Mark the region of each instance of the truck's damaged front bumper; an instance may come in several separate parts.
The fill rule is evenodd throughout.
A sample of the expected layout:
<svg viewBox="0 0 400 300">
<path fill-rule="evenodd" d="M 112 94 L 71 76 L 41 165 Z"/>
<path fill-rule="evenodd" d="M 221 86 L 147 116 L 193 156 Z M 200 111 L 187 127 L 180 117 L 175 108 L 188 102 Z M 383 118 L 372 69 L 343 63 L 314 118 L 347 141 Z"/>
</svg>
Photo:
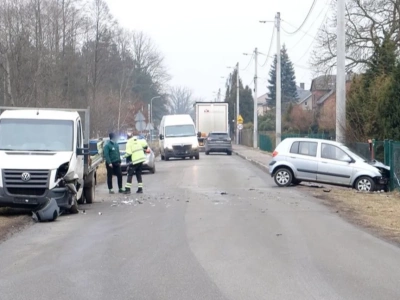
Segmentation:
<svg viewBox="0 0 400 300">
<path fill-rule="evenodd" d="M 37 210 L 41 209 L 47 205 L 50 199 L 54 199 L 59 207 L 63 209 L 69 209 L 72 204 L 72 199 L 68 190 L 67 187 L 58 187 L 51 190 L 46 190 L 44 194 L 40 195 L 24 195 L 23 193 L 19 194 L 10 194 L 6 188 L 0 187 L 0 207 L 22 208 L 23 209 Z"/>
</svg>

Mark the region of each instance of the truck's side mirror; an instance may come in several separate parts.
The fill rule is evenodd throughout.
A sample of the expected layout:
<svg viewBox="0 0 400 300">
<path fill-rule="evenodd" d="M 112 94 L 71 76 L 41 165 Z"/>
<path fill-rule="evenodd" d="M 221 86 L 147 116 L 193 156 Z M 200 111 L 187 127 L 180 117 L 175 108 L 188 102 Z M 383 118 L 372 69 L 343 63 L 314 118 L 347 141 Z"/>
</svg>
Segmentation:
<svg viewBox="0 0 400 300">
<path fill-rule="evenodd" d="M 90 153 L 90 149 L 88 148 L 77 148 L 76 153 L 77 156 L 82 156 L 91 154 Z"/>
<path fill-rule="evenodd" d="M 201 132 L 200 131 L 197 133 L 197 137 L 200 138 L 201 136 Z"/>
<path fill-rule="evenodd" d="M 163 140 L 164 138 L 163 134 L 160 134 L 159 137 L 160 140 Z"/>
</svg>

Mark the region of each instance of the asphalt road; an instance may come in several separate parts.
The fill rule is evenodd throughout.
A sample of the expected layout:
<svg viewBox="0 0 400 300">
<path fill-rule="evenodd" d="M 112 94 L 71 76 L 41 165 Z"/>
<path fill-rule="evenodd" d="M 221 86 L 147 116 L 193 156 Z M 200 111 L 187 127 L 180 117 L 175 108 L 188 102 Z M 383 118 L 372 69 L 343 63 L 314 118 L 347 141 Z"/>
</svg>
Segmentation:
<svg viewBox="0 0 400 300">
<path fill-rule="evenodd" d="M 145 194 L 138 196 L 108 195 L 105 185 L 98 188 L 97 203 L 82 206 L 86 214 L 63 216 L 53 223 L 38 223 L 0 244 L 0 300 L 83 299 L 87 300 L 118 299 L 218 300 L 223 299 L 364 299 L 400 299 L 400 250 L 343 221 L 337 214 L 295 188 L 278 189 L 267 174 L 239 157 L 220 155 L 202 156 L 200 160 L 157 162 L 157 174 L 144 176 Z"/>
</svg>

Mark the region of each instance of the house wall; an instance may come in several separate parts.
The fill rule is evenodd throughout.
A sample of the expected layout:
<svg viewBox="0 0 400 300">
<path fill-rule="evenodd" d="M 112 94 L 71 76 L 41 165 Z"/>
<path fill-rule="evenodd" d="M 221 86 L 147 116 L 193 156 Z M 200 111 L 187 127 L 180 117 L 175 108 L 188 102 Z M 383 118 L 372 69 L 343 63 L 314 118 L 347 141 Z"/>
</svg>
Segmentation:
<svg viewBox="0 0 400 300">
<path fill-rule="evenodd" d="M 336 92 L 335 92 L 327 98 L 319 107 L 320 117 L 319 124 L 320 122 L 320 128 L 327 129 L 335 129 L 336 123 Z M 346 82 L 346 93 L 348 93 L 351 85 L 351 81 L 347 81 L 349 82 Z"/>
<path fill-rule="evenodd" d="M 325 95 L 331 91 L 327 90 L 315 90 L 313 91 L 312 92 L 312 108 L 315 109 L 317 108 L 317 101 Z"/>
<path fill-rule="evenodd" d="M 299 104 L 302 109 L 305 110 L 312 110 L 313 105 L 312 98 L 313 97 L 310 97 L 304 101 L 303 102 Z"/>
</svg>

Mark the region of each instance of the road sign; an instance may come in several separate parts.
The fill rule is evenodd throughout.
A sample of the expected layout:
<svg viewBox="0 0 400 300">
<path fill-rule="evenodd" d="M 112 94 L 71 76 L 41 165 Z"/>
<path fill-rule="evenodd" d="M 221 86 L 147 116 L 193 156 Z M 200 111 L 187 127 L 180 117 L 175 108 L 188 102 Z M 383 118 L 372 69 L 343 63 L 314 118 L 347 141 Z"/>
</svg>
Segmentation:
<svg viewBox="0 0 400 300">
<path fill-rule="evenodd" d="M 238 130 L 242 130 L 243 128 L 243 124 L 238 124 L 237 126 Z"/>
<path fill-rule="evenodd" d="M 237 119 L 237 123 L 239 124 L 243 124 L 243 120 L 244 121 L 241 115 L 238 115 Z"/>
<path fill-rule="evenodd" d="M 141 131 L 140 132 L 145 130 L 146 128 L 146 124 L 147 126 L 146 122 L 142 121 L 137 121 L 135 125 L 137 131 Z"/>
<path fill-rule="evenodd" d="M 133 119 L 137 122 L 141 122 L 146 120 L 145 116 L 139 111 L 135 116 L 135 119 Z"/>
<path fill-rule="evenodd" d="M 153 125 L 150 123 L 148 123 L 146 127 L 146 130 L 149 131 L 154 130 Z"/>
</svg>

